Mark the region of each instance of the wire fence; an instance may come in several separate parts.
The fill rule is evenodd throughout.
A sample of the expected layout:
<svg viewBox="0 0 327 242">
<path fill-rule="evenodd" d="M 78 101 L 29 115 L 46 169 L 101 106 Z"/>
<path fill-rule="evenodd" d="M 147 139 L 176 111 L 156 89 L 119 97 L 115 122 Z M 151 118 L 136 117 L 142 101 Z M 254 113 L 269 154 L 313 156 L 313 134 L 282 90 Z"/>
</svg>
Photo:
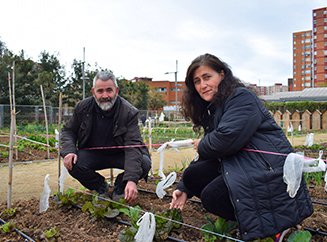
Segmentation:
<svg viewBox="0 0 327 242">
<path fill-rule="evenodd" d="M 145 117 L 145 120 L 149 120 L 151 117 L 151 121 L 154 127 L 159 127 L 160 122 L 162 127 L 172 127 L 176 126 L 176 122 L 178 122 L 177 125 L 182 126 L 186 124 L 190 126 L 189 122 L 185 122 L 180 112 L 173 110 L 164 111 L 154 110 L 139 110 L 139 120 L 142 125 L 142 117 Z M 16 125 L 35 123 L 44 123 L 45 121 L 44 109 L 42 105 L 15 105 L 16 115 Z M 0 104 L 0 128 L 6 127 L 10 127 L 10 122 L 11 116 L 10 105 L 6 104 Z M 47 118 L 49 124 L 57 124 L 59 119 L 59 108 L 51 106 L 46 106 L 46 110 Z M 62 107 L 62 123 L 67 122 L 72 115 L 74 108 L 72 107 Z"/>
</svg>

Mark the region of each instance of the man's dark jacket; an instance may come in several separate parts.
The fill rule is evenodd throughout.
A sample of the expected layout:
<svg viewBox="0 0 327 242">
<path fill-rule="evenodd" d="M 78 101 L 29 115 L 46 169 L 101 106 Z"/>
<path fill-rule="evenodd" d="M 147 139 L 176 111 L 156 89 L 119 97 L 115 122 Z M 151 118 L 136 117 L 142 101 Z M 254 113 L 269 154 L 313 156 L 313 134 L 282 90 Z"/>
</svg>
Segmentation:
<svg viewBox="0 0 327 242">
<path fill-rule="evenodd" d="M 62 143 L 61 156 L 65 157 L 67 154 L 72 153 L 77 154 L 76 142 L 78 145 L 78 149 L 84 149 L 91 132 L 93 124 L 93 117 L 95 110 L 95 104 L 94 97 L 89 97 L 77 103 L 72 116 L 68 122 L 63 126 L 61 139 Z M 116 140 L 118 146 L 144 145 L 138 125 L 138 110 L 134 107 L 122 97 L 117 96 L 116 105 L 116 112 L 114 116 L 114 127 L 113 136 Z M 132 181 L 137 184 L 142 174 L 142 170 L 141 166 L 142 156 L 144 154 L 150 157 L 148 150 L 145 146 L 140 147 L 124 148 L 125 154 L 125 166 L 124 181 Z"/>
<path fill-rule="evenodd" d="M 245 88 L 237 88 L 234 94 L 229 97 L 224 103 L 217 108 L 209 106 L 207 123 L 203 124 L 205 135 L 200 142 L 198 148 L 200 159 L 211 159 L 220 158 L 222 163 L 222 172 L 224 180 L 229 190 L 229 195 L 234 208 L 242 239 L 247 240 L 252 240 L 259 237 L 263 238 L 275 235 L 290 227 L 295 226 L 304 219 L 312 214 L 313 210 L 312 204 L 303 178 L 299 189 L 295 198 L 290 198 L 286 191 L 287 186 L 283 181 L 283 167 L 287 154 L 295 151 L 287 139 L 282 130 L 274 120 L 272 116 L 262 103 L 253 92 Z M 278 153 L 282 155 L 261 153 L 245 150 L 241 148 Z"/>
</svg>

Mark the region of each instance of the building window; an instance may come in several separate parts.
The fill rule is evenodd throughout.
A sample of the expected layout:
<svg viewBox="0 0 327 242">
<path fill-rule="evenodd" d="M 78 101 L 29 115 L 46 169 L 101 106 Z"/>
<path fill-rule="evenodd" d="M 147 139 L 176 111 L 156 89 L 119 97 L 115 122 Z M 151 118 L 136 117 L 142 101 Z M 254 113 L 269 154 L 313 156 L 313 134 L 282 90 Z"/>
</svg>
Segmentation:
<svg viewBox="0 0 327 242">
<path fill-rule="evenodd" d="M 296 69 L 296 65 L 294 65 L 294 69 Z"/>
<path fill-rule="evenodd" d="M 167 88 L 158 88 L 158 92 L 162 93 L 166 93 L 167 92 Z"/>
<path fill-rule="evenodd" d="M 316 12 L 315 13 L 314 11 L 313 16 L 316 16 Z"/>
<path fill-rule="evenodd" d="M 296 56 L 296 53 L 294 53 L 294 56 Z"/>
<path fill-rule="evenodd" d="M 327 30 L 327 26 L 324 26 L 324 30 Z"/>
<path fill-rule="evenodd" d="M 296 42 L 295 40 L 293 44 L 294 44 L 295 46 Z"/>
<path fill-rule="evenodd" d="M 316 24 L 316 20 L 314 20 L 313 23 Z"/>
<path fill-rule="evenodd" d="M 327 22 L 327 18 L 326 19 L 325 17 L 324 22 Z"/>
<path fill-rule="evenodd" d="M 317 28 L 314 28 L 314 32 L 317 32 Z"/>
<path fill-rule="evenodd" d="M 296 72 L 292 73 L 295 75 L 296 75 Z"/>
</svg>

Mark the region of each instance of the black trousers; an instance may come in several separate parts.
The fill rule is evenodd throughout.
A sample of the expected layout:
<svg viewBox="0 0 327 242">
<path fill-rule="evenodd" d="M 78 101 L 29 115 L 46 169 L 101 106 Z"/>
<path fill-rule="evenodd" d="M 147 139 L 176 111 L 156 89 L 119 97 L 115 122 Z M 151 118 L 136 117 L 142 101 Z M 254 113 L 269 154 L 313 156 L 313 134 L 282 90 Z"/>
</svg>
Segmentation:
<svg viewBox="0 0 327 242">
<path fill-rule="evenodd" d="M 203 205 L 206 210 L 218 216 L 228 220 L 236 221 L 234 209 L 232 204 L 230 200 L 228 189 L 220 172 L 220 168 L 221 164 L 217 159 L 213 160 L 199 160 L 196 162 L 191 162 L 190 166 L 184 171 L 183 176 L 183 182 L 186 189 L 192 193 L 197 197 L 200 198 Z"/>
<path fill-rule="evenodd" d="M 69 171 L 70 175 L 79 181 L 82 185 L 88 189 L 93 190 L 98 190 L 103 183 L 105 178 L 96 171 L 111 168 L 124 169 L 125 161 L 125 156 L 123 152 L 116 154 L 112 154 L 108 155 L 105 150 L 78 150 L 77 156 L 77 160 L 76 164 L 73 164 L 72 170 Z M 146 178 L 149 171 L 151 167 L 151 161 L 149 157 L 143 154 L 142 164 L 141 165 L 143 172 L 139 179 Z"/>
</svg>

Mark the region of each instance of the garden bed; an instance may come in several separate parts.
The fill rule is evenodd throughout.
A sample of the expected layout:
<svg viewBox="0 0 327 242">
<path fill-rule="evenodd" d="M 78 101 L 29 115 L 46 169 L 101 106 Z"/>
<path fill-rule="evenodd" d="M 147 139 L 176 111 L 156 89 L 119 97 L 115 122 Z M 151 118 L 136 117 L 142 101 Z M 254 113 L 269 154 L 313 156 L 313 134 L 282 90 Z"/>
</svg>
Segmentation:
<svg viewBox="0 0 327 242">
<path fill-rule="evenodd" d="M 60 234 L 56 241 L 119 241 L 118 234 L 127 226 L 113 220 L 103 219 L 94 220 L 91 214 L 87 212 L 82 213 L 81 209 L 74 207 L 60 207 L 51 203 L 48 210 L 40 214 L 39 211 L 39 198 L 32 197 L 31 199 L 23 201 L 18 201 L 13 204 L 12 208 L 18 207 L 19 211 L 13 218 L 2 215 L 1 218 L 8 222 L 10 220 L 14 221 L 17 225 L 17 229 L 36 241 L 42 241 L 41 236 L 44 231 L 55 227 L 60 229 Z M 196 202 L 188 201 L 182 213 L 183 223 L 186 223 L 181 227 L 182 234 L 172 233 L 168 235 L 183 241 L 192 241 L 197 242 L 204 241 L 204 235 L 199 230 L 193 227 L 200 228 L 207 223 L 204 213 L 216 221 L 217 217 L 207 213 L 200 203 Z M 160 212 L 168 208 L 171 200 L 169 196 L 173 191 L 173 187 L 167 191 L 167 196 L 160 200 L 155 193 L 144 192 L 143 189 L 155 192 L 156 183 L 157 179 L 150 179 L 148 183 L 141 181 L 139 185 L 140 191 L 137 199 L 129 205 L 134 207 L 138 205 L 144 211 L 151 211 L 152 207 L 156 212 Z M 327 233 L 327 206 L 314 203 L 314 213 L 300 224 L 304 228 L 309 228 Z M 312 182 L 309 186 L 310 197 L 314 201 L 325 203 L 327 202 L 327 194 L 324 190 L 323 186 L 317 187 Z M 17 233 L 0 234 L 1 241 L 15 241 L 24 240 Z M 312 237 L 312 242 L 319 241 L 327 241 L 327 237 L 322 235 L 317 234 Z M 118 219 L 130 222 L 129 217 L 123 214 L 119 214 Z M 6 203 L 0 204 L 0 211 L 3 212 L 6 207 Z M 232 236 L 239 239 L 238 232 L 236 229 Z"/>
<path fill-rule="evenodd" d="M 56 241 L 119 241 L 118 236 L 121 230 L 129 226 L 117 222 L 113 220 L 103 219 L 98 219 L 94 221 L 92 215 L 87 212 L 82 213 L 81 209 L 74 207 L 59 207 L 51 202 L 48 210 L 40 214 L 39 211 L 39 198 L 35 197 L 31 197 L 30 199 L 14 202 L 11 207 L 13 208 L 17 207 L 19 210 L 15 216 L 11 218 L 3 214 L 0 217 L 7 222 L 10 220 L 16 222 L 18 229 L 31 238 L 36 241 L 45 241 L 40 237 L 44 231 L 55 227 L 60 229 L 60 234 Z M 182 233 L 178 234 L 174 232 L 169 234 L 172 238 L 176 238 L 183 241 L 193 241 L 195 242 L 204 241 L 204 234 L 199 231 L 202 226 L 207 223 L 204 213 L 216 221 L 217 217 L 207 213 L 200 203 L 188 201 L 182 213 L 183 220 Z M 314 207 L 314 213 L 308 218 L 304 220 L 301 226 L 316 231 L 327 233 L 327 205 L 327 194 L 324 188 L 324 181 L 319 187 L 312 178 L 308 186 L 308 188 Z M 139 191 L 138 199 L 129 205 L 134 206 L 140 206 L 143 211 L 151 211 L 151 208 L 158 212 L 168 209 L 171 198 L 167 197 L 160 199 L 154 194 Z M 14 160 L 14 162 L 23 161 L 34 161 L 47 158 L 47 154 L 46 150 L 29 149 L 28 152 L 19 152 L 19 160 Z M 155 176 L 146 183 L 142 180 L 137 187 L 154 192 L 158 181 Z M 0 241 L 24 241 L 23 237 L 14 232 L 0 234 Z M 323 241 L 327 241 L 327 236 L 313 233 L 312 242 Z M 310 150 L 306 151 L 305 156 L 317 158 L 316 151 Z M 6 209 L 7 203 L 2 200 L 0 204 L 0 213 Z M 119 214 L 118 218 L 127 222 L 131 222 L 127 216 L 123 214 Z M 169 189 L 166 189 L 167 193 L 171 195 L 175 185 Z M 57 158 L 57 152 L 51 152 L 51 158 Z M 238 232 L 236 229 L 232 236 L 239 239 Z M 8 162 L 8 158 L 0 158 L 0 162 Z M 28 154 L 31 156 L 24 156 L 24 153 Z M 181 172 L 179 172 L 178 180 L 180 178 Z"/>
</svg>

